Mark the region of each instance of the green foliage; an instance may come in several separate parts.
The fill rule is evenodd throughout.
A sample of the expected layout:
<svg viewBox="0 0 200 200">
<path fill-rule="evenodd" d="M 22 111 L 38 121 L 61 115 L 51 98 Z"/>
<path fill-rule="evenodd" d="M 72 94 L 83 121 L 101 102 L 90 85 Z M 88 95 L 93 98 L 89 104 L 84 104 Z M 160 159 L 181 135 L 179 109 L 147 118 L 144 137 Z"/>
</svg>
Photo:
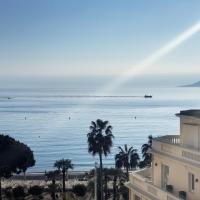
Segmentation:
<svg viewBox="0 0 200 200">
<path fill-rule="evenodd" d="M 59 176 L 60 172 L 59 170 L 52 170 L 54 171 L 49 171 L 45 173 L 45 177 L 46 176 L 48 180 L 54 180 Z"/>
<path fill-rule="evenodd" d="M 72 160 L 66 159 L 60 159 L 62 160 L 58 160 L 54 163 L 54 167 L 56 167 L 61 173 L 62 171 L 62 175 L 63 179 L 62 178 L 63 184 L 63 193 L 65 193 L 65 181 L 66 173 L 67 173 L 69 169 L 73 169 L 73 165 L 71 161 Z"/>
<path fill-rule="evenodd" d="M 91 192 L 93 195 L 95 190 L 95 185 L 94 181 L 89 181 L 87 185 L 87 191 Z"/>
<path fill-rule="evenodd" d="M 44 188 L 40 186 L 36 185 L 31 187 L 30 186 L 29 193 L 34 196 L 38 196 L 42 194 L 44 190 Z"/>
<path fill-rule="evenodd" d="M 27 168 L 31 167 L 35 165 L 35 161 L 34 158 L 33 153 L 30 148 L 26 145 L 17 141 L 9 136 L 7 135 L 0 135 L 0 152 L 1 150 L 0 159 L 0 177 L 9 178 L 12 174 L 13 173 L 19 173 L 24 172 L 28 169 Z"/>
<path fill-rule="evenodd" d="M 4 189 L 4 192 L 7 199 L 11 199 L 12 197 L 12 188 L 10 187 L 8 187 Z"/>
<path fill-rule="evenodd" d="M 65 200 L 77 200 L 77 198 L 75 198 L 74 194 L 71 192 L 67 192 L 66 194 L 62 194 L 62 199 Z"/>
<path fill-rule="evenodd" d="M 124 148 L 124 149 L 121 147 L 119 147 L 119 151 L 120 150 L 118 154 L 116 154 L 115 159 L 116 167 L 118 168 L 122 168 L 123 166 L 126 170 L 126 168 L 130 169 L 135 168 L 138 166 L 139 156 L 137 152 L 137 149 L 135 149 L 132 147 L 128 148 L 128 147 L 125 143 Z"/>
<path fill-rule="evenodd" d="M 123 185 L 120 187 L 120 192 L 124 200 L 128 200 L 129 196 L 129 192 L 128 188 Z"/>
<path fill-rule="evenodd" d="M 14 198 L 18 198 L 23 199 L 25 195 L 24 188 L 25 187 L 19 186 L 16 187 L 12 189 L 14 190 L 12 190 Z"/>
<path fill-rule="evenodd" d="M 146 168 L 146 162 L 142 160 L 143 161 L 140 161 L 138 166 L 139 166 L 140 169 L 144 168 L 145 166 Z"/>
<path fill-rule="evenodd" d="M 99 119 L 97 119 L 95 123 L 94 121 L 91 122 L 90 131 L 87 136 L 88 138 L 88 151 L 94 155 L 101 153 L 107 156 L 109 152 L 110 154 L 110 150 L 113 144 L 112 140 L 114 137 L 112 133 L 112 126 L 108 124 L 110 123 L 107 121 L 103 121 Z"/>
<path fill-rule="evenodd" d="M 119 151 L 120 150 L 118 154 L 116 154 L 115 158 L 115 162 L 116 168 L 122 168 L 122 166 L 125 170 L 126 168 L 127 179 L 128 177 L 128 170 L 132 169 L 136 169 L 137 166 L 138 168 L 140 158 L 139 157 L 138 152 L 137 154 L 137 149 L 135 149 L 132 147 L 128 148 L 128 147 L 125 143 L 124 148 L 124 149 L 121 147 L 119 147 Z"/>
<path fill-rule="evenodd" d="M 88 191 L 93 190 L 94 190 L 95 184 L 93 180 L 90 180 L 87 185 L 88 190 L 87 188 Z"/>
<path fill-rule="evenodd" d="M 40 194 L 38 198 L 40 199 L 44 199 L 45 198 L 41 195 Z"/>
<path fill-rule="evenodd" d="M 151 152 L 150 154 L 149 151 L 151 149 L 152 145 L 152 140 L 153 138 L 150 134 L 148 137 L 148 143 L 142 145 L 141 149 L 142 153 L 143 161 L 140 161 L 143 163 L 140 163 L 140 168 L 146 167 L 147 166 L 151 166 L 152 158 Z"/>
<path fill-rule="evenodd" d="M 62 160 L 57 160 L 54 165 L 54 167 L 58 169 L 58 170 L 63 172 L 64 171 L 68 171 L 68 169 L 73 169 L 73 165 L 71 161 L 72 160 L 66 159 L 60 159 Z"/>
<path fill-rule="evenodd" d="M 117 168 L 104 168 L 103 170 L 104 174 L 108 176 L 113 179 L 113 177 L 117 176 L 118 177 L 123 177 L 124 175 L 122 170 Z"/>
<path fill-rule="evenodd" d="M 77 196 L 81 197 L 85 196 L 87 189 L 85 185 L 83 184 L 76 184 L 78 185 L 74 185 L 72 191 L 73 189 L 73 193 Z"/>
<path fill-rule="evenodd" d="M 104 121 L 100 119 L 97 119 L 95 123 L 94 121 L 91 122 L 90 131 L 87 135 L 88 148 L 88 152 L 92 154 L 94 157 L 97 153 L 99 155 L 99 159 L 100 165 L 98 177 L 98 199 L 102 199 L 103 197 L 103 187 L 102 172 L 103 166 L 102 159 L 102 155 L 107 156 L 110 152 L 111 148 L 113 144 L 113 141 L 112 141 L 114 137 L 112 133 L 112 126 L 108 124 L 110 123 L 108 121 Z M 100 198 L 99 196 L 100 194 Z"/>
</svg>

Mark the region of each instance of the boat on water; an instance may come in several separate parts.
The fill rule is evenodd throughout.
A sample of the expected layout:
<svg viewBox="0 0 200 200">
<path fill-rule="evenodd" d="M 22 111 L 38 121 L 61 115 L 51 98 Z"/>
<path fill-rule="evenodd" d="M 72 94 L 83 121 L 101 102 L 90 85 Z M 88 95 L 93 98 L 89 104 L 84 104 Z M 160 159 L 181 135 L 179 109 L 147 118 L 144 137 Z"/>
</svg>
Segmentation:
<svg viewBox="0 0 200 200">
<path fill-rule="evenodd" d="M 152 95 L 144 95 L 144 98 L 152 98 Z"/>
</svg>

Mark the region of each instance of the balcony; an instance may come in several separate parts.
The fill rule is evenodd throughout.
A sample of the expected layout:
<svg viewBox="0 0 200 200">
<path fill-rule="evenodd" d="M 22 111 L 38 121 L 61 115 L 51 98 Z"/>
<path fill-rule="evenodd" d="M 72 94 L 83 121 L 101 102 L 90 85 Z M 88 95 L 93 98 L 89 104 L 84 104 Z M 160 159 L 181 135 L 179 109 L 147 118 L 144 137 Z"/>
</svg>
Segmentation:
<svg viewBox="0 0 200 200">
<path fill-rule="evenodd" d="M 167 155 L 173 158 L 174 159 L 183 161 L 196 166 L 199 167 L 200 167 L 200 151 L 188 147 L 182 144 L 181 144 L 179 135 L 167 135 L 169 136 L 164 136 L 155 138 L 153 139 L 152 150 L 153 153 L 157 153 Z"/>
<path fill-rule="evenodd" d="M 172 194 L 154 185 L 153 185 L 151 177 L 151 168 L 148 168 L 135 172 L 130 173 L 129 178 L 130 176 L 130 180 L 126 185 L 129 189 L 137 193 L 141 194 L 150 199 L 155 200 L 181 200 L 174 194 Z"/>
<path fill-rule="evenodd" d="M 180 145 L 180 135 L 165 135 L 167 136 L 158 137 L 153 139 L 155 140 L 167 143 L 176 145 Z"/>
</svg>

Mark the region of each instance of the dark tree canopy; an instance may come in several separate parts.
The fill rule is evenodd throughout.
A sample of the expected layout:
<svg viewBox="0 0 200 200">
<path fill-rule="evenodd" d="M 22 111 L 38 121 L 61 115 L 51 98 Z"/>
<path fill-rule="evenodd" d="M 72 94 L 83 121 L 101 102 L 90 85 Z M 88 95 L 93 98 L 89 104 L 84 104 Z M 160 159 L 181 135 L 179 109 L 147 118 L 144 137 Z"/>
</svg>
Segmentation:
<svg viewBox="0 0 200 200">
<path fill-rule="evenodd" d="M 62 160 L 57 160 L 54 165 L 54 167 L 58 169 L 58 170 L 64 172 L 69 170 L 67 169 L 73 169 L 73 165 L 71 161 L 72 160 L 66 159 L 60 159 Z"/>
<path fill-rule="evenodd" d="M 46 176 L 48 180 L 54 180 L 60 175 L 60 171 L 59 170 L 55 170 L 53 171 L 49 171 L 45 173 L 45 177 Z"/>
<path fill-rule="evenodd" d="M 108 124 L 110 123 L 107 121 L 103 121 L 99 119 L 97 119 L 95 123 L 94 121 L 91 122 L 90 131 L 87 136 L 88 138 L 88 152 L 94 155 L 99 154 L 104 154 L 106 157 L 110 152 L 110 150 L 113 144 L 113 142 L 112 140 L 114 137 L 112 133 L 112 126 Z"/>
<path fill-rule="evenodd" d="M 54 167 L 58 169 L 58 171 L 62 172 L 63 186 L 63 194 L 65 191 L 65 181 L 66 175 L 69 169 L 73 169 L 73 165 L 71 161 L 72 160 L 66 159 L 60 159 L 62 160 L 58 160 L 54 163 Z"/>
<path fill-rule="evenodd" d="M 13 173 L 17 173 L 26 172 L 27 168 L 31 167 L 35 165 L 35 162 L 33 153 L 30 148 L 26 145 L 18 141 L 7 135 L 2 135 L 1 133 L 0 138 L 0 177 L 9 178 L 12 174 Z"/>
<path fill-rule="evenodd" d="M 143 163 L 140 163 L 140 168 L 146 167 L 147 166 L 151 166 L 152 158 L 152 156 L 150 152 L 148 151 L 151 149 L 152 145 L 152 140 L 153 138 L 150 134 L 148 137 L 148 143 L 142 145 L 141 149 L 142 153 L 143 161 L 140 161 Z"/>
<path fill-rule="evenodd" d="M 81 197 L 85 196 L 87 189 L 85 185 L 83 184 L 76 184 L 78 185 L 74 185 L 72 191 L 73 189 L 73 193 L 78 196 Z"/>
<path fill-rule="evenodd" d="M 120 150 L 118 154 L 116 154 L 115 159 L 115 164 L 116 168 L 121 168 L 123 167 L 126 171 L 126 177 L 128 181 L 129 179 L 129 170 L 132 169 L 136 169 L 138 167 L 139 161 L 140 160 L 139 156 L 137 152 L 137 149 L 135 149 L 132 147 L 128 148 L 128 147 L 125 143 L 124 148 L 124 149 L 121 147 L 119 147 L 119 151 Z"/>
<path fill-rule="evenodd" d="M 119 151 L 120 150 L 118 154 L 116 154 L 115 159 L 115 164 L 116 168 L 122 168 L 122 167 L 128 170 L 131 169 L 133 169 L 137 167 L 139 162 L 139 158 L 140 159 L 136 149 L 135 149 L 132 147 L 128 148 L 128 147 L 125 143 L 124 148 L 124 149 L 121 147 L 119 147 Z"/>
</svg>

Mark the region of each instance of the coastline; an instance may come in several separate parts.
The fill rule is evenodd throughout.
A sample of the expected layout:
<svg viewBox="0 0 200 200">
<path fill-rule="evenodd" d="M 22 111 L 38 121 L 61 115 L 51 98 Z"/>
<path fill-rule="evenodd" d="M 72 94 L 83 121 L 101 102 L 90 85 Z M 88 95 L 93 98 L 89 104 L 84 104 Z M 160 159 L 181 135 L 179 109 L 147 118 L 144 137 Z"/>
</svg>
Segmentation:
<svg viewBox="0 0 200 200">
<path fill-rule="evenodd" d="M 24 177 L 24 174 L 14 175 L 11 178 L 2 180 L 2 188 L 12 187 L 13 188 L 19 185 L 22 185 L 28 187 L 36 185 L 45 187 L 49 187 L 47 186 L 52 183 L 52 181 L 47 179 L 45 175 L 45 172 L 30 172 L 32 173 L 27 173 Z M 65 181 L 66 185 L 66 189 L 71 189 L 73 186 L 74 185 L 81 183 L 82 184 L 87 185 L 89 179 L 87 178 L 86 171 L 69 171 L 67 180 Z M 56 180 L 56 182 L 60 185 L 61 185 L 62 179 L 62 175 L 60 175 Z"/>
<path fill-rule="evenodd" d="M 24 174 L 15 174 L 10 178 L 8 179 L 11 180 L 44 180 L 46 179 L 45 172 L 29 172 L 25 174 L 25 177 Z M 76 178 L 81 179 L 85 177 L 89 171 L 69 171 L 68 174 L 68 179 L 74 179 Z M 61 177 L 61 174 L 60 177 L 58 179 L 62 178 Z"/>
</svg>

